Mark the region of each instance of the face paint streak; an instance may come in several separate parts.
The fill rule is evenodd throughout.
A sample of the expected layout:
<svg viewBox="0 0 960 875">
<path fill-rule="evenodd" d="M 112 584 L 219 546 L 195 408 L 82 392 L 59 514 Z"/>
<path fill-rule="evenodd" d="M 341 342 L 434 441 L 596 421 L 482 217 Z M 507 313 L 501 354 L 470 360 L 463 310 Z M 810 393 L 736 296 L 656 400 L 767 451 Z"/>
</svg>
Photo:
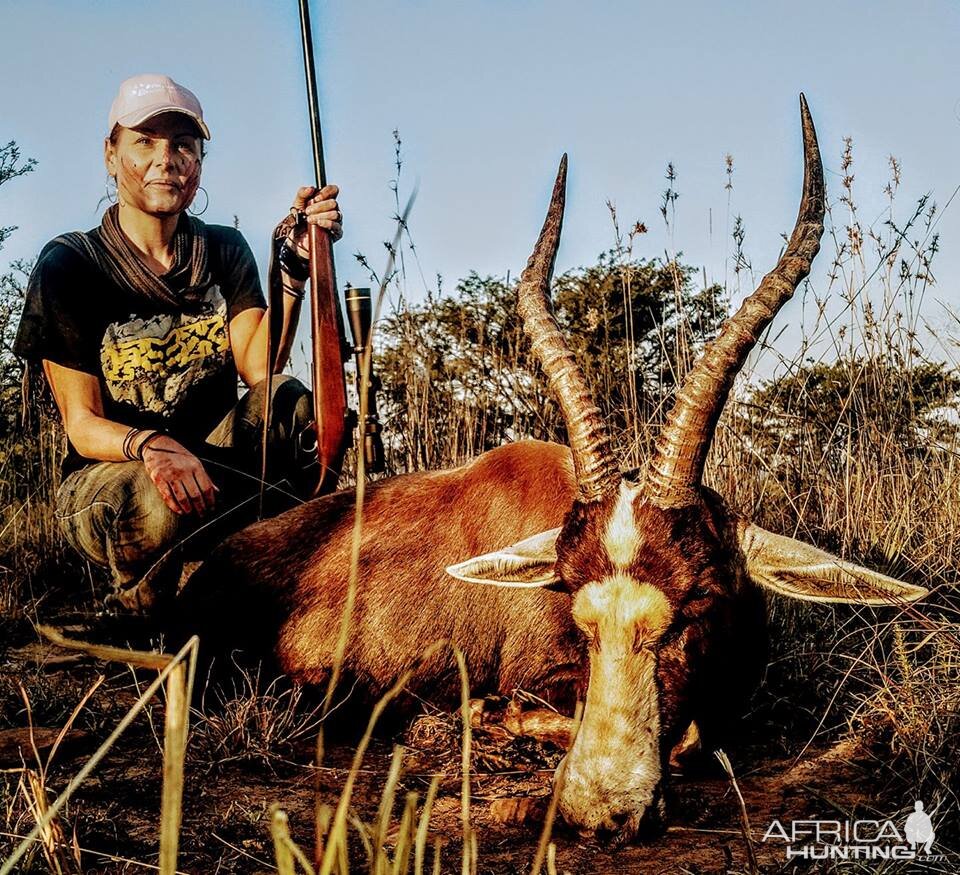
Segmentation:
<svg viewBox="0 0 960 875">
<path fill-rule="evenodd" d="M 151 165 L 155 163 L 154 159 L 142 163 L 121 153 L 119 159 L 121 171 L 117 176 L 118 193 L 122 202 L 145 212 L 152 212 L 150 205 L 154 203 L 156 198 L 163 198 L 168 194 L 173 198 L 173 202 L 164 205 L 164 213 L 182 211 L 191 203 L 199 187 L 201 166 L 198 160 L 189 169 L 187 175 L 179 174 L 176 180 L 180 188 L 162 192 L 150 189 L 146 177 Z"/>
<path fill-rule="evenodd" d="M 187 205 L 191 204 L 196 194 L 199 187 L 200 177 L 200 164 L 197 163 L 187 179 L 183 191 L 185 201 Z"/>
</svg>

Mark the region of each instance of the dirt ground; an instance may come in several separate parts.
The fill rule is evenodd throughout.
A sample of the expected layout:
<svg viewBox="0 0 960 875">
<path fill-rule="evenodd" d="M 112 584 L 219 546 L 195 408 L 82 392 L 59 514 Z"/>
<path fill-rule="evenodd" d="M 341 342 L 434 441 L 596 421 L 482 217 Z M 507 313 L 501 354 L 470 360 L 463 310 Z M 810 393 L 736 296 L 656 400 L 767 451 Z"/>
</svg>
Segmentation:
<svg viewBox="0 0 960 875">
<path fill-rule="evenodd" d="M 190 741 L 179 870 L 189 873 L 255 873 L 275 871 L 269 828 L 269 808 L 276 801 L 288 812 L 293 839 L 310 852 L 316 800 L 335 805 L 355 748 L 347 741 L 329 742 L 321 768 L 313 767 L 313 741 L 305 734 L 284 746 L 282 756 L 241 749 L 235 757 L 212 755 L 201 724 Z M 35 763 L 24 728 L 27 720 L 19 689 L 21 683 L 32 702 L 35 741 L 42 759 L 67 715 L 100 673 L 107 675 L 57 752 L 48 777 L 51 796 L 62 789 L 137 697 L 135 675 L 120 665 L 107 665 L 39 643 L 36 635 L 23 630 L 0 655 L 0 788 L 6 823 L 0 857 L 12 847 L 11 834 L 24 834 L 34 825 L 18 787 L 18 767 Z M 771 738 L 770 727 L 747 724 L 741 748 L 730 753 L 751 824 L 760 872 L 812 871 L 785 861 L 783 843 L 759 841 L 771 819 L 847 817 L 851 812 L 882 812 L 876 763 L 849 741 L 803 748 L 806 738 Z M 696 774 L 673 774 L 668 797 L 668 829 L 656 840 L 617 848 L 605 847 L 556 825 L 557 871 L 575 873 L 736 873 L 750 871 L 737 798 L 719 765 L 711 760 Z M 64 832 L 81 847 L 83 873 L 146 872 L 142 864 L 156 864 L 160 799 L 162 710 L 156 705 L 150 722 L 142 714 L 71 801 L 63 819 Z M 470 816 L 478 833 L 479 873 L 527 872 L 533 859 L 551 789 L 550 779 L 561 752 L 525 739 L 508 742 L 477 731 Z M 354 793 L 354 809 L 362 821 L 374 821 L 395 740 L 408 748 L 397 799 L 411 791 L 425 794 L 432 773 L 444 774 L 431 823 L 431 842 L 442 841 L 442 872 L 459 872 L 461 851 L 459 749 L 455 718 L 438 716 L 407 731 L 374 739 Z M 356 842 L 357 871 L 367 870 L 360 842 Z M 32 871 L 46 871 L 42 858 L 36 857 Z"/>
</svg>

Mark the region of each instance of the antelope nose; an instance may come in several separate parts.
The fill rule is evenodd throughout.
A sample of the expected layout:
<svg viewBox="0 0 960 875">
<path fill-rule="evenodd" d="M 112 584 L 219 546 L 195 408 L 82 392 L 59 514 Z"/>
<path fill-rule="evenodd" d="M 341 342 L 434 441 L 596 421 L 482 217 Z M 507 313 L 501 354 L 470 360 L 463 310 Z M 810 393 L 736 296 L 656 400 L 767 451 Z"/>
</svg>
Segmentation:
<svg viewBox="0 0 960 875">
<path fill-rule="evenodd" d="M 661 789 L 658 788 L 653 801 L 638 814 L 637 810 L 625 807 L 608 813 L 592 832 L 598 842 L 615 847 L 634 840 L 643 842 L 652 841 L 661 836 L 666 830 L 665 806 Z M 588 836 L 590 831 L 581 831 L 581 836 Z"/>
<path fill-rule="evenodd" d="M 598 842 L 605 845 L 618 846 L 633 838 L 635 831 L 635 822 L 628 810 L 608 815 L 604 822 L 597 827 L 595 837 Z M 629 822 L 633 819 L 633 825 Z"/>
</svg>

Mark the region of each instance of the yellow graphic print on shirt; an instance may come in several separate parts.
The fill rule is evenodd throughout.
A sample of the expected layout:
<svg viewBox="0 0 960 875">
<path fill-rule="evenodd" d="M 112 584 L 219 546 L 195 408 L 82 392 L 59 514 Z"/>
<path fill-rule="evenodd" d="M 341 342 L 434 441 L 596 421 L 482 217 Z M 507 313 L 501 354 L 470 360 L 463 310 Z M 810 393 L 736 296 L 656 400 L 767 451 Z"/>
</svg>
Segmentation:
<svg viewBox="0 0 960 875">
<path fill-rule="evenodd" d="M 141 410 L 163 414 L 171 412 L 189 389 L 205 378 L 218 372 L 228 361 L 230 352 L 227 330 L 227 305 L 217 285 L 206 291 L 201 307 L 189 313 L 160 314 L 146 319 L 133 316 L 125 323 L 114 322 L 107 327 L 101 345 L 101 365 L 109 395 L 116 401 L 131 403 Z"/>
<path fill-rule="evenodd" d="M 123 341 L 113 348 L 104 348 L 104 376 L 108 382 L 123 382 L 136 379 L 141 369 L 153 371 L 164 377 L 181 370 L 189 363 L 226 350 L 228 346 L 223 317 L 218 314 L 211 317 L 173 328 L 165 338 L 148 337 Z"/>
</svg>

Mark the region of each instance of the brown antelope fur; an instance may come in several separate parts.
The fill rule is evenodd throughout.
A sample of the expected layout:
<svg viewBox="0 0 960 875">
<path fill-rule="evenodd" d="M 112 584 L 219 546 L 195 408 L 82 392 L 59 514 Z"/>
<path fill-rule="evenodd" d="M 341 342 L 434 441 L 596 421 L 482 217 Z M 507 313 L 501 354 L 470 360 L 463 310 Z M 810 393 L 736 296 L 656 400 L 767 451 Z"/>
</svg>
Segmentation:
<svg viewBox="0 0 960 875">
<path fill-rule="evenodd" d="M 450 638 L 465 651 L 473 685 L 479 690 L 510 692 L 520 688 L 571 698 L 570 683 L 581 661 L 582 644 L 571 620 L 567 595 L 542 588 L 519 592 L 463 585 L 443 570 L 466 555 L 482 554 L 560 524 L 576 489 L 568 447 L 536 441 L 522 441 L 494 449 L 461 468 L 401 476 L 369 485 L 365 502 L 357 600 L 344 669 L 374 695 L 384 692 L 435 639 Z M 317 684 L 325 682 L 339 633 L 339 622 L 348 586 L 354 501 L 350 490 L 303 504 L 277 517 L 250 526 L 224 541 L 195 573 L 179 597 L 178 611 L 190 632 L 198 632 L 207 652 L 243 649 L 274 658 L 279 668 L 298 682 Z M 456 702 L 460 683 L 447 652 L 425 667 L 413 689 L 435 701 Z"/>
<path fill-rule="evenodd" d="M 465 651 L 474 693 L 527 689 L 553 700 L 586 699 L 580 729 L 557 775 L 560 810 L 569 823 L 589 833 L 606 832 L 622 841 L 662 815 L 667 756 L 695 720 L 705 744 L 726 743 L 728 732 L 765 666 L 764 589 L 807 601 L 905 605 L 927 592 L 766 530 L 739 517 L 701 481 L 707 452 L 735 375 L 762 332 L 810 269 L 823 229 L 825 193 L 815 130 L 801 96 L 805 173 L 799 216 L 782 258 L 707 347 L 681 387 L 654 451 L 637 482 L 622 478 L 600 412 L 552 313 L 549 290 L 563 218 L 566 158 L 562 162 L 545 224 L 518 288 L 518 308 L 526 335 L 563 412 L 570 448 L 532 441 L 501 447 L 456 470 L 403 476 L 371 486 L 365 503 L 359 586 L 344 669 L 374 694 L 384 691 L 436 639 L 449 638 Z M 281 669 L 297 680 L 319 685 L 330 669 L 348 584 L 353 495 L 339 492 L 250 527 L 225 541 L 186 585 L 180 611 L 201 633 L 203 646 L 243 646 L 275 657 Z M 447 653 L 421 669 L 412 688 L 429 699 L 456 701 L 458 680 Z"/>
</svg>

